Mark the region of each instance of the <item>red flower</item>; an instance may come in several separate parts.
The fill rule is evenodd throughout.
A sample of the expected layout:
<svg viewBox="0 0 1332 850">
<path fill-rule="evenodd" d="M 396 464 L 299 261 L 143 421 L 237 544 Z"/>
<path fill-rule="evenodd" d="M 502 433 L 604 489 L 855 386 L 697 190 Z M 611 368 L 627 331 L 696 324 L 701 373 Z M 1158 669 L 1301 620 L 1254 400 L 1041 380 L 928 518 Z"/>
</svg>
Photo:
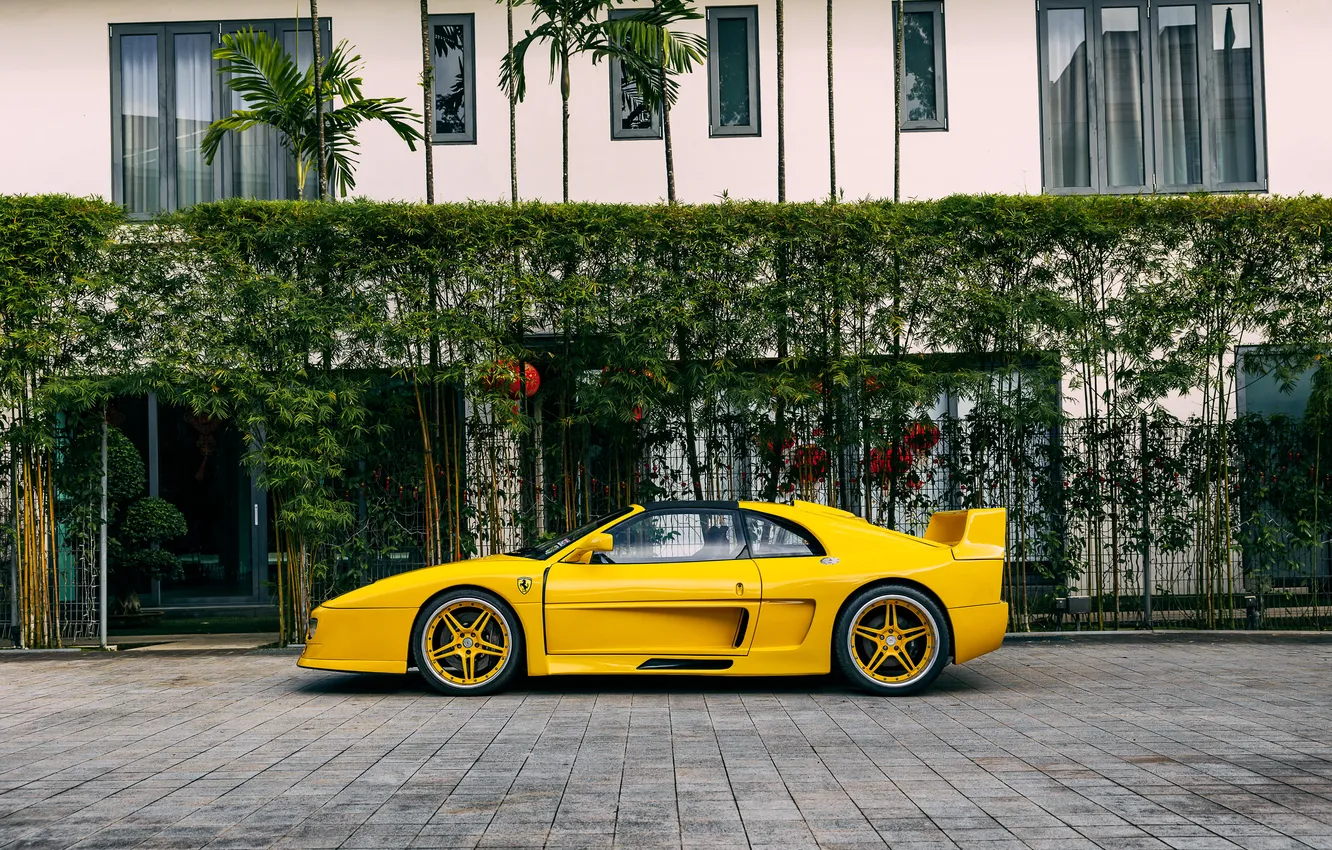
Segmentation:
<svg viewBox="0 0 1332 850">
<path fill-rule="evenodd" d="M 804 483 L 810 483 L 821 480 L 826 477 L 828 466 L 828 453 L 820 447 L 810 444 L 806 444 L 795 448 L 791 461 L 795 468 L 797 477 Z"/>
</svg>

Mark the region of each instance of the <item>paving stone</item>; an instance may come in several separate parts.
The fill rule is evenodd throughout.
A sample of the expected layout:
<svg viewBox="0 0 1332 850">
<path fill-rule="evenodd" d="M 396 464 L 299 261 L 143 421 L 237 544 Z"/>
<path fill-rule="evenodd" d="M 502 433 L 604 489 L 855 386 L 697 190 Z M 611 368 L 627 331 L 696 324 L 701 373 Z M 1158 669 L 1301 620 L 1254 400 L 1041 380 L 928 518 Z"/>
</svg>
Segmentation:
<svg viewBox="0 0 1332 850">
<path fill-rule="evenodd" d="M 290 655 L 264 652 L 0 656 L 0 848 L 292 848 L 489 847 L 851 848 L 1091 850 L 1332 849 L 1332 652 L 1317 638 L 1233 641 L 1200 637 L 1196 642 L 1020 642 L 943 675 L 931 692 L 907 699 L 879 699 L 855 692 L 833 677 L 794 679 L 577 678 L 523 681 L 513 693 L 470 699 L 438 698 L 415 677 L 331 675 L 296 669 Z"/>
</svg>

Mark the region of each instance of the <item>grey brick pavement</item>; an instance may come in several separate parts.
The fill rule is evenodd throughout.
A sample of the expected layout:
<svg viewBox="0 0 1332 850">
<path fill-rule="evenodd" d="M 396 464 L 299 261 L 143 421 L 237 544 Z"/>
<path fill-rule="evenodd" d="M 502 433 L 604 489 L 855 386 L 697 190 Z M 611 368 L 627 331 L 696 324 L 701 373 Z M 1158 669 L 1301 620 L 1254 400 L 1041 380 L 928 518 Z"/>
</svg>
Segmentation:
<svg viewBox="0 0 1332 850">
<path fill-rule="evenodd" d="M 0 847 L 156 848 L 641 847 L 1145 848 L 1332 847 L 1332 643 L 1317 639 L 1229 640 L 1014 642 L 993 655 L 945 673 L 931 693 L 905 700 L 865 697 L 833 679 L 558 679 L 525 681 L 512 693 L 488 698 L 448 699 L 432 695 L 415 677 L 360 677 L 298 670 L 291 655 L 274 653 L 0 655 Z"/>
</svg>

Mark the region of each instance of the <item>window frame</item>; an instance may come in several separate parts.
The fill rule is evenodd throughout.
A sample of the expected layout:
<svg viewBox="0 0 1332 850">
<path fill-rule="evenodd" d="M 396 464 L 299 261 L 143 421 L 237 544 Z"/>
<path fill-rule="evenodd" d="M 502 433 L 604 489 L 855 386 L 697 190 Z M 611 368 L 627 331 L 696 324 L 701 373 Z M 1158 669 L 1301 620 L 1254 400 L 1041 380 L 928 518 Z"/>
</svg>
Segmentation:
<svg viewBox="0 0 1332 850">
<path fill-rule="evenodd" d="M 174 129 L 175 115 L 175 35 L 210 34 L 213 49 L 220 47 L 222 34 L 252 28 L 280 41 L 286 33 L 296 31 L 298 26 L 293 19 L 256 19 L 252 20 L 222 20 L 161 23 L 120 23 L 108 25 L 110 73 L 110 97 L 112 202 L 124 206 L 123 140 L 122 129 L 123 108 L 121 40 L 123 36 L 151 35 L 157 38 L 159 136 L 159 157 L 158 212 L 130 212 L 128 218 L 135 221 L 150 221 L 155 215 L 181 209 L 176 203 L 178 193 Z M 270 147 L 269 198 L 282 198 L 286 196 L 287 157 L 281 143 L 275 139 Z M 227 190 L 227 178 L 234 166 L 232 145 L 223 145 L 212 165 L 213 201 L 233 197 Z M 230 92 L 217 71 L 217 60 L 212 60 L 212 112 L 214 121 L 230 112 L 223 104 Z M 321 18 L 321 50 L 325 57 L 332 51 L 331 18 Z M 308 32 L 308 19 L 303 29 Z"/>
<path fill-rule="evenodd" d="M 761 560 L 784 558 L 794 558 L 825 557 L 828 549 L 816 535 L 806 527 L 790 519 L 761 511 L 742 508 L 740 512 L 742 526 L 746 539 L 746 551 L 750 559 Z M 800 554 L 782 554 L 760 555 L 749 535 L 748 519 L 752 515 L 813 542 L 810 553 Z"/>
<path fill-rule="evenodd" d="M 909 120 L 901 113 L 907 105 L 904 97 L 899 112 L 902 132 L 946 132 L 948 128 L 946 46 L 944 0 L 906 0 L 904 14 L 932 13 L 935 38 L 935 66 L 936 118 L 931 120 Z M 892 15 L 890 43 L 896 57 L 897 21 L 897 9 L 899 0 L 894 0 L 891 6 Z M 905 50 L 902 59 L 902 79 L 905 79 Z"/>
<path fill-rule="evenodd" d="M 619 110 L 619 97 L 622 80 L 619 61 L 612 57 L 608 60 L 609 70 L 609 115 L 610 137 L 613 141 L 630 140 L 663 140 L 661 109 L 656 108 L 651 109 L 651 124 L 649 128 L 626 130 L 619 126 L 618 114 Z M 627 18 L 651 9 L 645 8 L 620 8 L 610 10 L 608 18 L 612 20 Z"/>
<path fill-rule="evenodd" d="M 431 83 L 431 114 L 430 118 L 431 144 L 440 145 L 463 144 L 477 144 L 476 101 L 475 13 L 450 13 L 446 14 L 432 14 L 428 16 L 428 26 L 430 31 Z M 437 56 L 433 46 L 434 30 L 437 25 L 461 25 L 464 30 L 464 51 L 468 59 L 464 67 L 464 94 L 467 104 L 465 116 L 465 130 L 461 133 L 436 133 L 434 105 L 436 97 L 435 86 Z"/>
<path fill-rule="evenodd" d="M 713 138 L 738 137 L 761 137 L 761 101 L 759 63 L 758 7 L 753 5 L 708 6 L 706 10 L 706 28 L 708 48 L 708 62 L 709 136 Z M 745 125 L 722 126 L 720 113 L 720 96 L 719 63 L 716 59 L 717 23 L 720 19 L 746 19 L 749 47 L 749 64 L 750 123 Z"/>
<path fill-rule="evenodd" d="M 1037 0 L 1038 97 L 1040 118 L 1042 191 L 1047 194 L 1154 194 L 1266 192 L 1268 188 L 1262 7 L 1260 0 Z M 1089 147 L 1091 176 L 1090 187 L 1052 187 L 1052 163 L 1053 133 L 1047 87 L 1049 76 L 1047 41 L 1049 11 L 1068 9 L 1084 10 L 1088 50 Z M 1157 87 L 1160 71 L 1156 18 L 1162 7 L 1193 7 L 1198 33 L 1198 62 L 1199 116 L 1201 135 L 1202 183 L 1168 184 L 1161 182 L 1164 166 L 1162 103 Z M 1139 64 L 1142 70 L 1144 184 L 1140 186 L 1108 186 L 1108 159 L 1103 140 L 1105 117 L 1103 46 L 1099 24 L 1100 11 L 1109 8 L 1138 8 L 1141 31 Z M 1213 12 L 1217 6 L 1243 3 L 1249 6 L 1252 63 L 1255 175 L 1254 182 L 1221 182 L 1216 155 L 1217 118 L 1213 107 L 1217 74 L 1212 60 Z"/>
<path fill-rule="evenodd" d="M 625 517 L 603 531 L 613 537 L 617 528 L 635 522 L 646 521 L 655 516 L 670 514 L 725 514 L 730 516 L 733 528 L 739 529 L 741 547 L 734 557 L 706 559 L 690 557 L 645 560 L 623 561 L 605 559 L 605 563 L 623 566 L 647 566 L 660 564 L 687 563 L 716 563 L 749 560 L 751 550 L 741 511 L 730 507 L 678 507 L 650 509 Z"/>
</svg>

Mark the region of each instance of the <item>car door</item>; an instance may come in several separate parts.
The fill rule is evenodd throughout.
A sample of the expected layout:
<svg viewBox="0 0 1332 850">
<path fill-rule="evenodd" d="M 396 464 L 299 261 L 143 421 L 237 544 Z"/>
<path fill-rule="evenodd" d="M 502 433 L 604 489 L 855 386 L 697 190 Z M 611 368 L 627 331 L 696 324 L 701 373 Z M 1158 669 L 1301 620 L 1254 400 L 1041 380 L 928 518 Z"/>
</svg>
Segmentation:
<svg viewBox="0 0 1332 850">
<path fill-rule="evenodd" d="M 596 554 L 588 564 L 558 562 L 552 565 L 545 581 L 546 646 L 548 654 L 721 655 L 746 654 L 758 615 L 761 590 L 759 571 L 750 557 L 738 511 L 733 508 L 684 506 L 655 508 L 632 516 L 608 530 L 615 544 L 611 552 Z"/>
</svg>

